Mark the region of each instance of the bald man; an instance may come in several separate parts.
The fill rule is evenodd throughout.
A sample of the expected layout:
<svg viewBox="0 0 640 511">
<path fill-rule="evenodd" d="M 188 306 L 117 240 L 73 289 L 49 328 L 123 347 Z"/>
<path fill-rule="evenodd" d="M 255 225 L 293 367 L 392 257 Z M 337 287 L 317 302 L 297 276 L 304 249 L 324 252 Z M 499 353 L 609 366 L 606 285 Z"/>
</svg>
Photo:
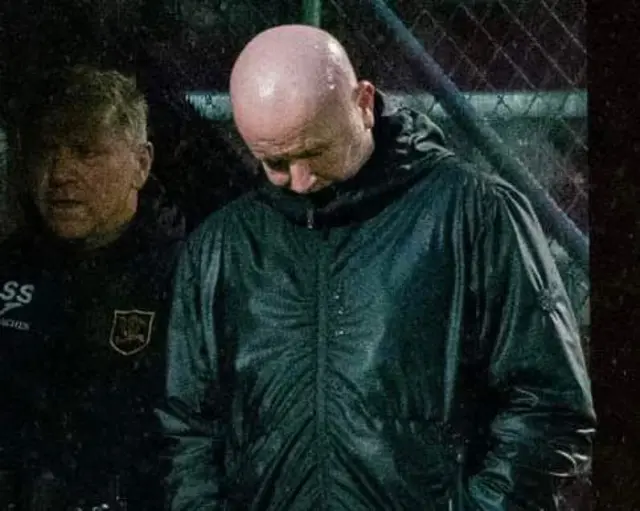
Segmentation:
<svg viewBox="0 0 640 511">
<path fill-rule="evenodd" d="M 527 200 L 504 181 L 474 170 L 443 147 L 443 133 L 424 116 L 391 102 L 368 81 L 358 80 L 343 47 L 325 31 L 305 26 L 280 26 L 261 33 L 244 48 L 233 68 L 230 91 L 236 127 L 265 172 L 260 188 L 213 214 L 191 238 L 180 262 L 171 322 L 166 406 L 160 413 L 167 435 L 173 440 L 170 509 L 175 510 L 385 511 L 562 509 L 567 485 L 588 475 L 595 418 L 575 319 L 543 234 Z"/>
</svg>

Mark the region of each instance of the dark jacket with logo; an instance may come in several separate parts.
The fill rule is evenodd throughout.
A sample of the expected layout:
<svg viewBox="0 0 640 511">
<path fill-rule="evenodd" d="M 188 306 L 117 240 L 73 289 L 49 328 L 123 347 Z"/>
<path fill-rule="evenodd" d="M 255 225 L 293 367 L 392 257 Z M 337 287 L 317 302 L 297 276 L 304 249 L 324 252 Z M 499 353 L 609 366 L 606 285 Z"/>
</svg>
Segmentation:
<svg viewBox="0 0 640 511">
<path fill-rule="evenodd" d="M 172 444 L 172 470 L 169 478 L 171 510 L 335 511 L 460 510 L 563 509 L 563 485 L 588 473 L 595 418 L 575 318 L 546 242 L 527 200 L 501 179 L 474 171 L 441 148 L 441 134 L 425 117 L 404 108 L 385 107 L 377 97 L 374 155 L 354 179 L 305 198 L 268 185 L 214 213 L 191 237 L 179 263 L 169 335 L 167 402 L 160 415 Z"/>
<path fill-rule="evenodd" d="M 138 213 L 122 236 L 111 245 L 88 254 L 79 254 L 67 245 L 55 241 L 37 226 L 13 236 L 0 247 L 0 370 L 2 416 L 0 420 L 0 467 L 20 487 L 23 509 L 29 506 L 23 501 L 31 499 L 33 508 L 56 510 L 78 505 L 91 506 L 127 500 L 130 509 L 156 511 L 162 508 L 162 465 L 157 454 L 161 451 L 153 410 L 161 393 L 165 363 L 165 338 L 171 286 L 176 257 L 185 235 L 183 216 L 166 201 L 158 184 L 152 179 L 141 193 Z"/>
</svg>

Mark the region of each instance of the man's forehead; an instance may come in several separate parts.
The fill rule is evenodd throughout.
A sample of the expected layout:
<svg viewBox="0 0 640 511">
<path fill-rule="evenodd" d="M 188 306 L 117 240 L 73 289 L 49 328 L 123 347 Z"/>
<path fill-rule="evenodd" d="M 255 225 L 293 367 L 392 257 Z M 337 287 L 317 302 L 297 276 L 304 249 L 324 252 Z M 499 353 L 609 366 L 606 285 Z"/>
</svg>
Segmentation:
<svg viewBox="0 0 640 511">
<path fill-rule="evenodd" d="M 334 138 L 335 126 L 336 122 L 331 122 L 331 119 L 326 119 L 326 112 L 318 112 L 310 116 L 300 116 L 296 119 L 290 119 L 287 127 L 281 114 L 279 123 L 265 122 L 252 126 L 248 132 L 247 142 L 253 152 L 259 157 L 280 158 L 284 159 L 306 153 L 321 151 L 329 146 Z"/>
<path fill-rule="evenodd" d="M 57 122 L 45 122 L 41 131 L 41 138 L 44 142 L 48 141 L 52 143 L 70 145 L 104 145 L 109 144 L 123 137 L 124 134 L 121 129 L 107 122 L 107 118 L 70 118 L 62 119 Z"/>
<path fill-rule="evenodd" d="M 71 131 L 62 130 L 57 132 L 48 134 L 46 133 L 42 135 L 41 139 L 46 145 L 55 146 L 80 147 L 101 147 L 109 145 L 119 140 L 108 133 L 90 130 L 75 129 Z"/>
</svg>

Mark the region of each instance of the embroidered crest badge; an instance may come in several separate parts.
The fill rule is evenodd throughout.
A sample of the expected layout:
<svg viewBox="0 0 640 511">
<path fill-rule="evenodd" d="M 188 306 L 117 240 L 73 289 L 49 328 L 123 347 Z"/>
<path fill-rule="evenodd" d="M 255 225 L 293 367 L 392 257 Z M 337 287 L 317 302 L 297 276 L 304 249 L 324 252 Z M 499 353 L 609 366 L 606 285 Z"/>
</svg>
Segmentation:
<svg viewBox="0 0 640 511">
<path fill-rule="evenodd" d="M 146 347 L 150 341 L 155 312 L 135 310 L 126 311 L 114 310 L 113 318 L 110 336 L 110 346 L 119 353 L 123 355 L 128 356 L 138 353 Z"/>
</svg>

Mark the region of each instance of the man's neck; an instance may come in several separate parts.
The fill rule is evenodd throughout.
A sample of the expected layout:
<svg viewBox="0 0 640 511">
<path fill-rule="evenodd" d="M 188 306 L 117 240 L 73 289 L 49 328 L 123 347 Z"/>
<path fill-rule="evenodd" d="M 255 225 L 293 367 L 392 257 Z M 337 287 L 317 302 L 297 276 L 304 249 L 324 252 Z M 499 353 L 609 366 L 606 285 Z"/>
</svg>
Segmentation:
<svg viewBox="0 0 640 511">
<path fill-rule="evenodd" d="M 112 244 L 121 237 L 128 227 L 131 219 L 128 221 L 120 225 L 116 228 L 107 232 L 102 232 L 93 234 L 84 239 L 78 247 L 80 251 L 88 252 L 96 250 Z"/>
<path fill-rule="evenodd" d="M 374 138 L 371 132 L 371 136 L 366 138 L 363 150 L 363 154 L 362 159 L 360 163 L 360 167 L 364 166 L 368 162 L 372 156 L 374 152 L 375 148 L 375 143 Z"/>
<path fill-rule="evenodd" d="M 122 236 L 129 226 L 135 215 L 138 209 L 138 196 L 136 194 L 129 198 L 127 206 L 120 215 L 110 220 L 108 224 L 103 225 L 93 233 L 82 240 L 78 245 L 78 250 L 87 252 L 99 249 L 112 244 Z"/>
<path fill-rule="evenodd" d="M 368 163 L 372 156 L 374 152 L 375 148 L 375 143 L 374 138 L 372 132 L 369 132 L 369 136 L 364 139 L 360 150 L 360 154 L 355 167 L 357 170 L 354 172 L 352 177 L 359 173 L 362 169 Z"/>
</svg>

